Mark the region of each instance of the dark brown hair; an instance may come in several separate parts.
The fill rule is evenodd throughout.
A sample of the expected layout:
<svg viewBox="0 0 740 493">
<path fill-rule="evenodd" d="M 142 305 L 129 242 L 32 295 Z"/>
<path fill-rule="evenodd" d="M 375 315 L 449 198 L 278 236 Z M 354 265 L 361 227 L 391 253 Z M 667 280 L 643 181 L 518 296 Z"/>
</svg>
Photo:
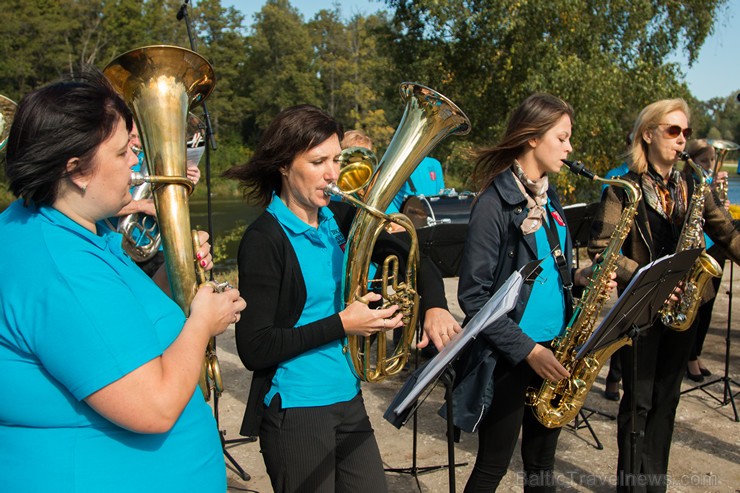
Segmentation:
<svg viewBox="0 0 740 493">
<path fill-rule="evenodd" d="M 79 157 L 79 164 L 73 174 L 88 174 L 93 163 L 92 158 L 100 145 L 113 133 L 119 118 L 123 118 L 129 132 L 132 127 L 132 114 L 123 101 L 100 71 L 92 67 L 84 67 L 78 74 L 69 79 L 45 86 L 26 95 L 19 103 L 8 138 L 5 170 L 10 189 L 16 197 L 23 198 L 25 204 L 52 204 L 56 199 L 60 181 L 68 176 L 67 163 L 71 158 Z"/>
<path fill-rule="evenodd" d="M 473 177 L 475 183 L 480 183 L 480 192 L 488 188 L 496 177 L 510 167 L 515 159 L 522 153 L 529 140 L 540 138 L 550 129 L 554 126 L 563 115 L 567 115 L 573 120 L 573 109 L 568 103 L 557 97 L 543 93 L 535 93 L 526 98 L 514 111 L 509 118 L 506 130 L 501 140 L 494 146 L 480 149 L 474 152 L 475 163 Z"/>
<path fill-rule="evenodd" d="M 252 157 L 247 163 L 232 167 L 223 173 L 224 177 L 238 180 L 245 191 L 245 195 L 259 205 L 268 205 L 274 192 L 280 196 L 281 190 L 281 169 L 290 166 L 296 156 L 320 144 L 333 135 L 337 135 L 340 141 L 343 137 L 343 127 L 326 112 L 315 106 L 304 104 L 288 108 L 279 113 L 271 122 L 265 131 Z"/>
</svg>

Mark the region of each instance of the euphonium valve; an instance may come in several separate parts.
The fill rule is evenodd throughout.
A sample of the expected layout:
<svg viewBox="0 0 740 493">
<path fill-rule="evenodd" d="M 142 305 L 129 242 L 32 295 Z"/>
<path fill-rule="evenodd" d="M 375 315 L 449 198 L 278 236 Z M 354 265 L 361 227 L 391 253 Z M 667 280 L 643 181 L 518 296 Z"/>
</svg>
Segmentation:
<svg viewBox="0 0 740 493">
<path fill-rule="evenodd" d="M 349 304 L 362 297 L 371 289 L 380 289 L 384 306 L 398 304 L 403 315 L 403 333 L 400 341 L 391 354 L 387 354 L 386 336 L 377 337 L 376 358 L 371 357 L 371 338 L 348 336 L 348 355 L 357 374 L 363 381 L 380 381 L 401 371 L 407 362 L 416 328 L 419 305 L 419 296 L 416 286 L 416 272 L 419 255 L 415 229 L 411 221 L 403 214 L 384 214 L 386 210 L 401 187 L 424 157 L 442 140 L 450 135 L 463 135 L 470 131 L 470 120 L 453 102 L 430 88 L 417 84 L 403 83 L 399 89 L 406 104 L 404 114 L 384 156 L 364 187 L 347 187 L 364 198 L 359 200 L 337 186 L 328 186 L 324 193 L 338 195 L 359 208 L 348 237 L 345 252 L 343 290 L 345 303 Z M 405 265 L 403 281 L 399 276 L 403 266 L 396 256 L 387 257 L 381 266 L 382 278 L 368 280 L 371 254 L 377 239 L 390 222 L 401 225 L 411 237 L 409 252 Z"/>
<path fill-rule="evenodd" d="M 143 144 L 149 176 L 133 176 L 132 184 L 151 183 L 165 255 L 165 262 L 173 297 L 187 316 L 199 283 L 196 274 L 193 237 L 190 222 L 188 198 L 193 186 L 186 173 L 187 161 L 186 149 L 188 109 L 198 105 L 211 93 L 215 84 L 213 68 L 204 58 L 192 51 L 180 47 L 156 45 L 140 48 L 124 53 L 108 64 L 103 73 L 122 96 L 133 113 Z M 220 377 L 220 372 L 213 369 L 215 358 L 215 344 L 211 340 L 204 361 L 204 370 L 199 384 L 206 400 L 210 399 L 211 389 L 220 392 L 223 384 L 215 379 Z"/>
</svg>

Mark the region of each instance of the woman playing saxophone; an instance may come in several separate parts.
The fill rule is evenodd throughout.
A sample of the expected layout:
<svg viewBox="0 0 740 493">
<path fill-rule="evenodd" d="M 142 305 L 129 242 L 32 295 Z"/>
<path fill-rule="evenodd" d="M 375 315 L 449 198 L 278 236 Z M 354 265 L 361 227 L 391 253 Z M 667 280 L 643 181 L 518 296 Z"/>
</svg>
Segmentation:
<svg viewBox="0 0 740 493">
<path fill-rule="evenodd" d="M 528 387 L 540 388 L 543 379 L 558 381 L 570 375 L 554 356 L 549 346 L 551 340 L 562 333 L 572 311 L 571 284 L 585 286 L 592 268 L 572 270 L 572 244 L 555 188 L 548 181 L 548 174 L 558 173 L 571 150 L 572 109 L 568 103 L 548 94 L 534 94 L 523 101 L 510 117 L 506 131 L 500 142 L 477 153 L 475 171 L 483 185 L 472 210 L 460 271 L 458 294 L 460 305 L 469 320 L 478 311 L 512 273 L 531 261 L 541 259 L 543 271 L 531 285 L 523 285 L 518 305 L 508 316 L 494 322 L 475 340 L 466 357 L 460 357 L 454 396 L 456 409 L 455 424 L 465 431 L 479 433 L 479 445 L 476 463 L 465 489 L 465 493 L 494 491 L 506 472 L 521 430 L 525 491 L 555 491 L 553 471 L 560 428 L 546 428 L 525 404 Z"/>
<path fill-rule="evenodd" d="M 680 386 L 694 338 L 695 329 L 678 332 L 665 327 L 659 316 L 655 323 L 640 335 L 637 342 L 637 357 L 638 372 L 633 379 L 631 362 L 633 350 L 630 346 L 621 350 L 624 390 L 618 414 L 618 439 L 619 453 L 617 477 L 618 489 L 625 492 L 633 485 L 636 491 L 666 491 L 668 460 L 676 408 L 679 400 Z M 645 107 L 638 116 L 633 127 L 633 139 L 628 156 L 629 173 L 622 178 L 637 183 L 642 193 L 642 199 L 617 263 L 617 283 L 624 288 L 638 268 L 664 255 L 674 253 L 685 221 L 689 215 L 694 185 L 675 167 L 691 133 L 689 125 L 690 110 L 683 99 L 668 99 L 655 102 Z M 726 211 L 711 197 L 707 188 L 703 208 L 699 213 L 704 223 L 704 230 L 736 263 L 740 258 L 740 235 L 733 226 Z M 622 189 L 610 186 L 605 192 L 592 224 L 589 252 L 592 257 L 603 252 L 625 206 L 625 198 Z M 630 470 L 630 432 L 632 427 L 630 410 L 633 398 L 637 405 L 636 429 L 646 437 L 637 443 L 636 470 Z"/>
</svg>

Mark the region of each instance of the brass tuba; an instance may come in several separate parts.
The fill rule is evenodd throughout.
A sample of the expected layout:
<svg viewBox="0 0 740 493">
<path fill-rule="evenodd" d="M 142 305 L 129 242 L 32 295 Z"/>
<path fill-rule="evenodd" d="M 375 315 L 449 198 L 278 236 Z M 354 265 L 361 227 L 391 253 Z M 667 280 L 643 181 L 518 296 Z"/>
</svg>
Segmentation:
<svg viewBox="0 0 740 493">
<path fill-rule="evenodd" d="M 611 355 L 624 345 L 631 344 L 631 340 L 625 336 L 583 358 L 576 358 L 578 351 L 589 339 L 597 327 L 597 320 L 605 303 L 609 298 L 608 286 L 611 280 L 611 275 L 616 269 L 621 247 L 632 225 L 642 193 L 639 188 L 627 180 L 602 178 L 585 169 L 582 163 L 562 160 L 572 172 L 602 183 L 623 188 L 626 195 L 626 203 L 619 220 L 599 263 L 595 265 L 589 284 L 585 289 L 562 336 L 553 339 L 552 346 L 556 358 L 570 374 L 570 377 L 557 381 L 545 379 L 539 389 L 530 389 L 527 393 L 527 403 L 532 406 L 536 418 L 547 428 L 561 427 L 574 419 L 583 405 L 587 395 L 596 379 L 601 368 Z"/>
<path fill-rule="evenodd" d="M 388 356 L 385 333 L 378 337 L 374 366 L 371 355 L 371 338 L 348 336 L 349 357 L 358 376 L 364 381 L 380 381 L 401 371 L 408 359 L 418 317 L 419 297 L 416 287 L 416 270 L 418 262 L 418 243 L 414 226 L 405 215 L 398 213 L 389 215 L 384 212 L 390 204 L 398 191 L 424 157 L 442 140 L 450 135 L 464 135 L 470 131 L 470 122 L 466 115 L 450 100 L 428 87 L 411 83 L 403 83 L 400 87 L 401 96 L 407 102 L 403 117 L 381 162 L 362 191 L 362 202 L 336 185 L 329 185 L 324 193 L 341 197 L 359 208 L 348 237 L 345 252 L 343 289 L 345 301 L 348 305 L 368 293 L 368 285 L 380 288 L 384 307 L 397 304 L 403 314 L 403 332 L 401 341 Z M 403 283 L 399 277 L 399 259 L 395 256 L 386 257 L 381 269 L 382 279 L 368 280 L 368 271 L 375 242 L 385 227 L 391 222 L 401 225 L 411 237 L 411 244 Z M 345 182 L 341 172 L 338 183 Z"/>
<path fill-rule="evenodd" d="M 682 292 L 678 295 L 678 302 L 669 298 L 660 310 L 661 320 L 664 325 L 676 331 L 682 332 L 690 328 L 695 318 L 702 299 L 706 283 L 713 277 L 722 277 L 722 269 L 715 259 L 709 255 L 703 250 L 693 265 L 691 269 L 682 280 Z M 703 169 L 693 161 L 687 153 L 679 152 L 679 157 L 691 167 L 698 180 L 693 192 L 676 248 L 676 253 L 691 249 L 704 248 L 705 244 L 703 234 L 705 193 L 708 188 Z"/>
<path fill-rule="evenodd" d="M 110 62 L 103 73 L 121 94 L 134 115 L 144 149 L 149 175 L 132 177 L 132 186 L 147 182 L 151 184 L 165 253 L 165 263 L 174 300 L 187 315 L 198 286 L 204 279 L 197 279 L 194 251 L 194 235 L 190 228 L 189 197 L 193 184 L 186 176 L 186 130 L 188 109 L 198 105 L 211 93 L 215 84 L 213 67 L 197 53 L 179 47 L 158 45 L 139 48 L 125 53 Z M 199 385 L 206 400 L 210 399 L 211 389 L 218 395 L 222 390 L 220 371 L 215 352 L 215 342 L 212 338 L 207 349 Z"/>
<path fill-rule="evenodd" d="M 6 145 L 10 130 L 11 125 L 14 118 L 17 105 L 10 99 L 0 94 L 0 151 L 2 151 Z"/>
<path fill-rule="evenodd" d="M 712 174 L 714 181 L 714 186 L 718 196 L 723 204 L 728 199 L 728 184 L 726 180 L 718 181 L 717 178 L 718 172 L 722 170 L 723 162 L 728 152 L 737 150 L 740 146 L 736 143 L 728 140 L 712 139 L 708 139 L 707 143 L 715 149 L 716 157 L 715 165 Z"/>
</svg>

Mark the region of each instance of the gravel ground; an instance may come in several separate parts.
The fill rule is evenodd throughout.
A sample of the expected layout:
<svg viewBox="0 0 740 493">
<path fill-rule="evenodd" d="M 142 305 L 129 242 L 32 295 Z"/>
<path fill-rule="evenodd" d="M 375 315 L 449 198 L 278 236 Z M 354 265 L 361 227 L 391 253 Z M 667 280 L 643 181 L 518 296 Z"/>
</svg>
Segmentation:
<svg viewBox="0 0 740 493">
<path fill-rule="evenodd" d="M 740 423 L 736 422 L 731 404 L 721 405 L 723 386 L 722 381 L 702 391 L 693 391 L 682 396 L 678 409 L 669 470 L 671 492 L 740 492 Z M 607 368 L 603 368 L 586 402 L 586 406 L 602 413 L 592 415 L 588 421 L 603 446 L 602 451 L 595 448 L 595 441 L 587 428 L 564 430 L 559 441 L 556 468 L 558 491 L 579 492 L 614 492 L 614 477 L 617 459 L 616 424 L 608 415 L 616 415 L 618 403 L 605 400 L 602 395 Z M 436 414 L 443 401 L 444 388 L 434 389 L 419 409 L 417 431 L 417 474 L 386 472 L 390 492 L 449 492 L 449 470 L 443 467 L 448 463 L 445 421 Z M 413 427 L 411 423 L 399 430 L 383 419 L 382 415 L 409 373 L 405 373 L 384 382 L 363 385 L 363 392 L 386 468 L 410 469 L 413 465 Z M 240 439 L 238 432 L 245 406 L 251 375 L 242 365 L 236 353 L 232 326 L 218 341 L 219 356 L 226 391 L 219 401 L 219 422 L 227 440 Z M 265 493 L 272 491 L 259 450 L 258 442 L 250 443 L 228 443 L 226 450 L 235 462 L 227 460 L 229 492 L 250 491 Z M 713 319 L 705 344 L 702 359 L 714 374 L 707 381 L 722 377 L 724 370 L 730 279 L 730 264 L 726 263 L 721 291 L 715 304 Z M 476 456 L 477 436 L 463 433 L 460 443 L 455 444 L 455 462 L 464 464 L 454 468 L 456 491 L 462 491 Z M 732 312 L 733 344 L 729 368 L 730 377 L 740 382 L 740 335 L 737 330 L 740 317 L 740 296 L 734 296 Z M 520 477 L 521 461 L 517 450 L 499 492 L 521 491 Z M 462 316 L 456 301 L 456 279 L 446 279 L 446 288 L 453 315 Z M 252 477 L 247 481 L 241 479 L 233 462 L 244 469 Z M 734 269 L 734 293 L 740 286 L 740 266 Z M 684 390 L 691 390 L 693 382 L 684 380 Z M 730 385 L 733 392 L 740 391 L 739 385 Z M 428 466 L 432 471 L 422 473 Z"/>
</svg>

